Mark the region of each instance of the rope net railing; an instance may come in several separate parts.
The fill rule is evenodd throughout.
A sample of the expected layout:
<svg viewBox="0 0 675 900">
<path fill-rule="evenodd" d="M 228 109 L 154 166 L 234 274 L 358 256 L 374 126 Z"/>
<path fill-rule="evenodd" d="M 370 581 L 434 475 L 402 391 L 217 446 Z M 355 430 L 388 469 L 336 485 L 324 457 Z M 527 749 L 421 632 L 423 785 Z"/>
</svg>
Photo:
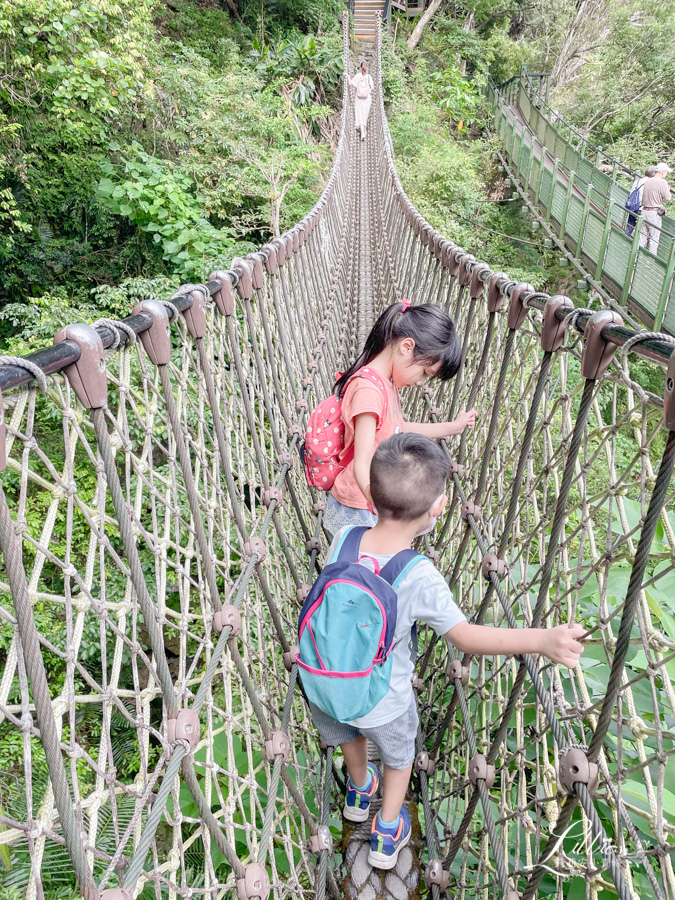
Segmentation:
<svg viewBox="0 0 675 900">
<path fill-rule="evenodd" d="M 1 892 L 34 898 L 335 897 L 460 896 L 673 897 L 675 689 L 675 540 L 671 477 L 675 442 L 675 374 L 670 337 L 627 329 L 613 310 L 586 311 L 494 272 L 442 236 L 416 212 L 398 180 L 383 102 L 379 30 L 372 71 L 377 85 L 366 142 L 355 139 L 351 93 L 345 79 L 340 140 L 325 192 L 312 212 L 286 234 L 199 285 L 185 285 L 170 303 L 144 299 L 126 321 L 62 328 L 52 349 L 25 359 L 5 358 L 0 365 L 5 435 L 0 437 L 1 632 L 0 725 L 5 775 L 0 806 Z M 380 309 L 401 298 L 439 303 L 456 318 L 465 362 L 455 382 L 410 393 L 409 417 L 451 418 L 461 408 L 479 407 L 481 419 L 474 432 L 446 444 L 453 484 L 447 516 L 425 545 L 472 621 L 523 627 L 581 620 L 588 630 L 585 655 L 571 676 L 538 658 L 460 658 L 423 630 L 416 688 L 421 722 L 411 802 L 419 805 L 419 828 L 405 867 L 381 877 L 360 865 L 359 849 L 339 842 L 342 775 L 339 749 L 319 747 L 294 664 L 297 614 L 325 550 L 324 497 L 308 490 L 297 454 L 309 409 L 330 393 L 335 372 L 354 357 Z M 345 69 L 352 71 L 345 17 Z"/>
</svg>

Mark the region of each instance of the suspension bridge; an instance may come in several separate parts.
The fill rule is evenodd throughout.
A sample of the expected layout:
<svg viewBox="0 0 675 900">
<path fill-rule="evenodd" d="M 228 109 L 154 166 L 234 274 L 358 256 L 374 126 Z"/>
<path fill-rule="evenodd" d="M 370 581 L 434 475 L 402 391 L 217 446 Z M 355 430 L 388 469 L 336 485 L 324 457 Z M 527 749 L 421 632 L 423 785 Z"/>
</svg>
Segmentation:
<svg viewBox="0 0 675 900">
<path fill-rule="evenodd" d="M 671 336 L 634 329 L 610 304 L 593 311 L 535 290 L 475 259 L 420 216 L 398 180 L 383 102 L 378 21 L 372 70 L 376 85 L 367 141 L 356 140 L 351 91 L 345 79 L 340 139 L 325 190 L 314 209 L 287 233 L 197 285 L 184 285 L 170 302 L 141 298 L 127 319 L 61 328 L 52 347 L 26 358 L 1 358 L 0 508 L 2 673 L 0 691 L 2 746 L 18 760 L 3 781 L 0 821 L 3 893 L 31 898 L 319 898 L 487 897 L 674 898 L 675 797 L 672 792 L 675 745 L 675 523 L 671 478 L 675 453 L 675 360 Z M 407 416 L 442 421 L 473 405 L 482 411 L 475 431 L 445 444 L 451 472 L 449 513 L 423 547 L 447 577 L 458 603 L 474 622 L 526 628 L 580 620 L 589 631 L 582 661 L 570 674 L 539 658 L 461 658 L 430 633 L 422 632 L 415 687 L 421 722 L 409 804 L 415 837 L 390 874 L 370 870 L 364 860 L 365 835 L 340 820 L 343 771 L 335 748 L 320 746 L 298 680 L 294 644 L 298 611 L 322 559 L 324 498 L 307 488 L 297 453 L 308 411 L 331 390 L 335 372 L 355 355 L 380 309 L 403 297 L 439 303 L 455 317 L 462 338 L 463 366 L 454 383 L 410 391 Z M 346 16 L 343 21 L 345 70 L 353 72 Z"/>
</svg>

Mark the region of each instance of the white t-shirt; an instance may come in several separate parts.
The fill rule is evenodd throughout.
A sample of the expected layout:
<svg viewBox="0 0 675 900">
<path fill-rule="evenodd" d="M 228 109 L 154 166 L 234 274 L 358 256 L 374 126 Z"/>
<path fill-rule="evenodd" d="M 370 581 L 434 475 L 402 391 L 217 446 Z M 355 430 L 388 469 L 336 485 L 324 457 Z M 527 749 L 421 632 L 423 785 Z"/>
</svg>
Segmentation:
<svg viewBox="0 0 675 900">
<path fill-rule="evenodd" d="M 390 722 L 407 711 L 412 698 L 412 680 L 414 664 L 411 658 L 410 640 L 413 623 L 417 622 L 429 624 L 438 635 L 442 635 L 466 619 L 453 600 L 452 594 L 442 575 L 428 558 L 417 562 L 397 587 L 397 621 L 392 652 L 392 665 L 389 691 L 370 713 L 351 722 L 356 727 L 374 727 Z M 372 559 L 377 560 L 381 570 L 393 556 L 371 554 L 358 560 L 372 570 Z M 348 526 L 336 533 L 325 562 L 330 563 Z"/>
</svg>

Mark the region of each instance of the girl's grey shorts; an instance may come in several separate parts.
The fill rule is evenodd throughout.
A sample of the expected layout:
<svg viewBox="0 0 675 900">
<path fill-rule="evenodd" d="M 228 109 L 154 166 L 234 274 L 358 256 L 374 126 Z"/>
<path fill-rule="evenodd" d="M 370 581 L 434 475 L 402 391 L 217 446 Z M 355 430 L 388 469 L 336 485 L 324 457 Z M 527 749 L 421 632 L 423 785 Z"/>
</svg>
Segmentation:
<svg viewBox="0 0 675 900">
<path fill-rule="evenodd" d="M 314 722 L 322 738 L 327 745 L 335 747 L 353 741 L 362 736 L 373 742 L 379 749 L 382 762 L 392 769 L 401 770 L 407 768 L 415 759 L 415 742 L 419 722 L 415 698 L 413 697 L 407 711 L 392 721 L 382 725 L 371 727 L 358 727 L 340 722 L 310 703 Z"/>
</svg>

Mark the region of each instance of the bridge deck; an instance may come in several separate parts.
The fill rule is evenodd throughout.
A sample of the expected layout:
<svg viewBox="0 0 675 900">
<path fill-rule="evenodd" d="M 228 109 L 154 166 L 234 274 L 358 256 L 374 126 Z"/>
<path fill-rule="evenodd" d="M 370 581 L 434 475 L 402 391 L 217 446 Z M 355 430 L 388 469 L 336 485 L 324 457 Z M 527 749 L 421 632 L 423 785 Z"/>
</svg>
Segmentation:
<svg viewBox="0 0 675 900">
<path fill-rule="evenodd" d="M 415 899 L 423 888 L 436 900 L 450 891 L 453 898 L 591 896 L 666 900 L 675 895 L 673 785 L 675 757 L 675 524 L 671 475 L 675 459 L 675 363 L 672 340 L 627 329 L 608 308 L 592 315 L 493 271 L 439 233 L 413 206 L 396 174 L 376 53 L 372 68 L 377 87 L 366 141 L 356 140 L 351 90 L 344 84 L 341 138 L 326 188 L 314 209 L 282 237 L 170 298 L 143 299 L 126 320 L 69 328 L 48 351 L 0 362 L 4 416 L 0 430 L 0 649 L 0 726 L 9 774 L 2 784 L 0 891 L 36 899 L 130 900 L 135 897 L 263 900 Z M 424 628 L 414 690 L 421 718 L 410 798 L 416 839 L 395 873 L 383 876 L 364 866 L 366 832 L 343 827 L 339 754 L 319 745 L 294 663 L 298 611 L 326 549 L 323 494 L 308 489 L 297 452 L 311 406 L 329 394 L 336 370 L 354 357 L 380 309 L 403 297 L 437 303 L 453 315 L 462 345 L 463 365 L 454 381 L 408 392 L 404 410 L 408 421 L 450 421 L 461 408 L 480 408 L 476 429 L 442 442 L 451 470 L 446 518 L 419 545 L 442 570 L 461 608 L 473 622 L 524 629 L 582 621 L 588 632 L 585 658 L 571 673 L 536 656 L 461 656 Z M 667 366 L 663 398 L 653 387 Z M 345 71 L 353 71 L 345 27 Z"/>
</svg>

